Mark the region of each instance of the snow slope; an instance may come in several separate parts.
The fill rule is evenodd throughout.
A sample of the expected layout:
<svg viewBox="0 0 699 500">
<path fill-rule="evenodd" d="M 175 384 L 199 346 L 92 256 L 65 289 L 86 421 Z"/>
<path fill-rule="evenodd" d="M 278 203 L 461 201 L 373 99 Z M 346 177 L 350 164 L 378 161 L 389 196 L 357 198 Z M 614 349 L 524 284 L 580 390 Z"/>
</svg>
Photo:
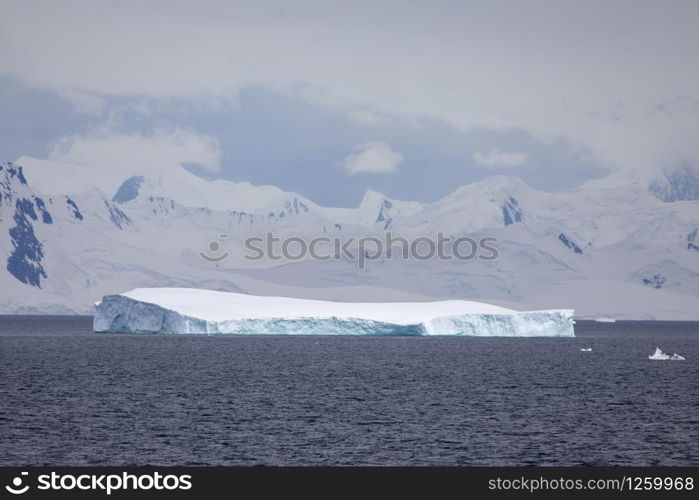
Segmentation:
<svg viewBox="0 0 699 500">
<path fill-rule="evenodd" d="M 310 300 L 282 297 L 262 297 L 243 294 L 196 289 L 176 288 L 139 288 L 123 294 L 106 296 L 96 305 L 94 328 L 97 332 L 278 334 L 411 335 L 532 336 L 573 336 L 573 310 L 520 312 L 484 303 L 457 300 L 410 303 L 350 303 Z"/>
</svg>

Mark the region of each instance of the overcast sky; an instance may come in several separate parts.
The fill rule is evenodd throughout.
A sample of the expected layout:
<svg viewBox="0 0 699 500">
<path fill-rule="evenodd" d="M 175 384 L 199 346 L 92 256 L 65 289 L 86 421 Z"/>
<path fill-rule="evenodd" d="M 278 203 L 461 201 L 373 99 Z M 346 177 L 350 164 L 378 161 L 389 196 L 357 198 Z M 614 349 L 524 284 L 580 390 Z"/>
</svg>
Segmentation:
<svg viewBox="0 0 699 500">
<path fill-rule="evenodd" d="M 69 2 L 0 1 L 0 157 L 11 160 L 23 155 L 87 163 L 98 169 L 105 156 L 127 162 L 136 153 L 143 163 L 182 163 L 205 177 L 274 184 L 328 205 L 356 205 L 365 189 L 370 187 L 396 198 L 432 201 L 462 185 L 495 174 L 518 175 L 535 187 L 550 190 L 566 188 L 622 168 L 650 172 L 699 159 L 699 1 L 645 1 L 371 2 L 326 0 L 317 2 L 124 2 Z"/>
</svg>

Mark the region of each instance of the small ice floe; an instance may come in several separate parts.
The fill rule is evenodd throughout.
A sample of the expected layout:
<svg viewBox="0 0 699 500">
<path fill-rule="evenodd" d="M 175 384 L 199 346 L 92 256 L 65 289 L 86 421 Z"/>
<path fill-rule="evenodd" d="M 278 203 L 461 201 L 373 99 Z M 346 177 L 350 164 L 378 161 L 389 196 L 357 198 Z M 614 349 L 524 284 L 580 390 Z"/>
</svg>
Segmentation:
<svg viewBox="0 0 699 500">
<path fill-rule="evenodd" d="M 666 353 L 665 353 L 659 348 L 657 346 L 655 352 L 651 355 L 648 356 L 650 360 L 667 360 L 671 359 L 670 355 Z"/>
<path fill-rule="evenodd" d="M 585 352 L 592 352 L 592 348 L 590 347 L 586 348 L 581 348 L 580 351 Z"/>
<path fill-rule="evenodd" d="M 616 321 L 615 319 L 606 317 L 603 317 L 595 319 L 595 322 L 606 323 L 615 323 Z"/>
<path fill-rule="evenodd" d="M 674 354 L 670 357 L 670 360 L 684 360 L 686 359 L 682 356 L 676 353 L 672 353 Z"/>
</svg>

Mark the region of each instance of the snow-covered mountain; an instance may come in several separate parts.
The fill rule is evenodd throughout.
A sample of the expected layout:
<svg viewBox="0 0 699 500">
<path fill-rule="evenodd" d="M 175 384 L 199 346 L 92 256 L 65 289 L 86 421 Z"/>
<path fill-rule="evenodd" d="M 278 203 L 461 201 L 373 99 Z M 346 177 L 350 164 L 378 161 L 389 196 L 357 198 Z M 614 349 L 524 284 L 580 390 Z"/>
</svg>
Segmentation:
<svg viewBox="0 0 699 500">
<path fill-rule="evenodd" d="M 693 167 L 688 164 L 685 164 L 674 170 L 665 171 L 661 177 L 650 182 L 649 187 L 649 191 L 662 200 L 668 202 L 694 200 L 699 200 L 699 168 Z"/>
<path fill-rule="evenodd" d="M 459 188 L 441 200 L 428 204 L 390 199 L 370 190 L 357 208 L 322 207 L 300 195 L 273 187 L 202 179 L 179 167 L 148 173 L 125 167 L 119 177 L 107 178 L 96 168 L 24 158 L 0 165 L 0 258 L 5 264 L 0 275 L 2 313 L 92 313 L 92 304 L 103 296 L 139 287 L 193 287 L 318 299 L 395 301 L 459 298 L 489 302 L 519 309 L 573 308 L 583 317 L 699 319 L 699 202 L 693 196 L 693 175 L 667 178 L 672 196 L 661 195 L 651 182 L 594 181 L 569 191 L 550 193 L 534 190 L 515 177 L 496 176 Z M 299 236 L 382 237 L 388 229 L 396 236 L 415 238 L 441 232 L 452 237 L 495 237 L 500 256 L 495 260 L 432 260 L 385 258 L 369 261 L 365 270 L 349 259 L 284 261 L 244 259 L 243 238 L 256 235 Z M 227 255 L 226 259 L 206 261 L 199 254 Z"/>
</svg>

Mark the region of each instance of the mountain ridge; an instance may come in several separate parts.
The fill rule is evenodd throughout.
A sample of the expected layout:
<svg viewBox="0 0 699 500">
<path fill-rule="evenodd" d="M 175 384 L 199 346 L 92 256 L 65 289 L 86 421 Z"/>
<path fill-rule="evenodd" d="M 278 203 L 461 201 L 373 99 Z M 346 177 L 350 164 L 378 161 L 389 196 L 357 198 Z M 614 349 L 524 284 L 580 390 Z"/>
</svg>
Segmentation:
<svg viewBox="0 0 699 500">
<path fill-rule="evenodd" d="M 646 189 L 588 185 L 558 193 L 538 192 L 516 177 L 498 176 L 458 188 L 435 203 L 400 202 L 369 189 L 357 208 L 322 207 L 299 195 L 275 188 L 263 190 L 272 197 L 254 201 L 258 187 L 236 183 L 236 189 L 251 191 L 239 199 L 218 201 L 229 208 L 221 210 L 191 203 L 196 195 L 181 186 L 129 172 L 110 194 L 94 186 L 79 193 L 49 194 L 34 186 L 34 180 L 46 174 L 46 165 L 37 170 L 8 161 L 0 171 L 0 258 L 5 265 L 0 276 L 2 287 L 1 313 L 91 313 L 92 304 L 104 295 L 142 286 L 186 286 L 275 295 L 282 289 L 295 296 L 360 300 L 385 300 L 457 298 L 485 301 L 521 309 L 575 308 L 582 317 L 608 316 L 620 318 L 699 319 L 699 253 L 696 249 L 699 224 L 699 204 L 696 200 L 664 202 Z M 501 256 L 495 262 L 377 259 L 361 270 L 350 261 L 247 261 L 242 254 L 244 238 L 268 233 L 307 238 L 330 235 L 346 238 L 383 235 L 387 230 L 412 239 L 441 232 L 452 237 L 497 237 Z M 199 257 L 215 239 L 231 255 L 215 265 Z M 210 197 L 223 192 L 220 183 L 199 196 Z M 176 196 L 184 192 L 187 203 L 164 195 L 168 192 Z M 51 178 L 38 180 L 38 186 L 51 186 Z M 622 290 L 615 295 L 605 294 L 604 289 Z M 54 190 L 68 182 L 64 178 Z"/>
</svg>

